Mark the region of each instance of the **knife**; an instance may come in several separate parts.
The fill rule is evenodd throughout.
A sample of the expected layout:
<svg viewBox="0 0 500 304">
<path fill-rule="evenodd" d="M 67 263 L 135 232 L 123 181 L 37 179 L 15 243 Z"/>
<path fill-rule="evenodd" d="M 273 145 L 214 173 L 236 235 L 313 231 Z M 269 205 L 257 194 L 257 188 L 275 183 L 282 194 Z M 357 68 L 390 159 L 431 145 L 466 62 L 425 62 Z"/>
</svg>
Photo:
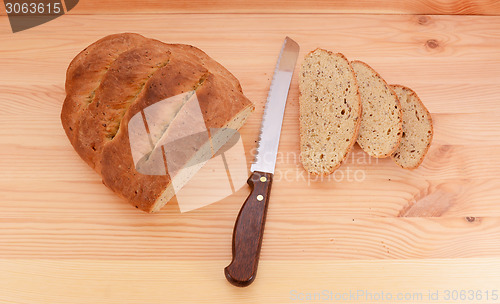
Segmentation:
<svg viewBox="0 0 500 304">
<path fill-rule="evenodd" d="M 285 106 L 293 73 L 299 52 L 299 44 L 286 36 L 277 62 L 267 99 L 262 122 L 256 157 L 251 167 L 251 174 L 247 182 L 251 188 L 251 192 L 239 212 L 234 228 L 232 242 L 232 261 L 224 270 L 227 280 L 234 285 L 241 287 L 248 286 L 255 279 L 263 236 L 266 216 L 275 166 Z"/>
</svg>

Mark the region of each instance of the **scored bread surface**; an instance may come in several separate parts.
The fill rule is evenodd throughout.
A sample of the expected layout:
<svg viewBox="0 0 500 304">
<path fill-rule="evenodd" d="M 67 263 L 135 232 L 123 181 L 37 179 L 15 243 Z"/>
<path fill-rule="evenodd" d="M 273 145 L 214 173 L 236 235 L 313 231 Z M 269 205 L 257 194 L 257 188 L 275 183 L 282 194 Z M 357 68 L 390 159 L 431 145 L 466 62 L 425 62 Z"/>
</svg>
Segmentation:
<svg viewBox="0 0 500 304">
<path fill-rule="evenodd" d="M 403 168 L 410 169 L 417 168 L 422 162 L 430 146 L 433 135 L 433 128 L 431 115 L 415 92 L 409 88 L 399 85 L 391 85 L 391 87 L 397 94 L 401 104 L 403 116 L 403 127 L 402 140 L 398 148 L 391 156 L 396 163 Z"/>
<path fill-rule="evenodd" d="M 192 176 L 148 175 L 138 173 L 132 157 L 128 131 L 128 125 L 131 118 L 148 107 L 161 101 L 165 104 L 163 120 L 159 120 L 161 125 L 154 127 L 166 134 L 172 125 L 178 129 L 190 129 L 190 114 L 178 115 L 186 104 L 170 102 L 168 98 L 192 91 L 196 94 L 206 129 L 230 127 L 238 130 L 255 107 L 243 94 L 239 82 L 232 74 L 202 51 L 192 46 L 176 44 L 167 44 L 135 34 L 126 33 L 108 36 L 96 42 L 77 55 L 68 68 L 66 83 L 66 97 L 61 114 L 61 121 L 71 143 L 80 156 L 101 175 L 104 184 L 138 208 L 147 212 L 157 211 L 175 195 L 171 181 L 182 178 L 175 185 L 184 184 Z M 205 155 L 199 154 L 210 150 L 212 146 L 212 138 L 218 137 L 215 130 L 203 147 L 206 151 L 197 151 L 184 154 L 185 158 L 179 161 L 187 162 Z"/>
<path fill-rule="evenodd" d="M 361 119 L 362 108 L 355 75 L 347 59 L 341 53 L 334 53 L 321 49 L 317 49 L 308 54 L 303 61 L 299 78 L 300 137 L 301 161 L 304 167 L 309 173 L 317 175 L 324 175 L 332 173 L 346 157 L 356 140 Z"/>
<path fill-rule="evenodd" d="M 351 64 L 354 70 L 359 88 L 363 110 L 360 129 L 357 141 L 361 148 L 371 156 L 381 158 L 390 156 L 398 147 L 402 137 L 402 115 L 400 103 L 395 92 L 389 86 L 380 75 L 364 62 L 358 61 L 352 61 Z"/>
</svg>

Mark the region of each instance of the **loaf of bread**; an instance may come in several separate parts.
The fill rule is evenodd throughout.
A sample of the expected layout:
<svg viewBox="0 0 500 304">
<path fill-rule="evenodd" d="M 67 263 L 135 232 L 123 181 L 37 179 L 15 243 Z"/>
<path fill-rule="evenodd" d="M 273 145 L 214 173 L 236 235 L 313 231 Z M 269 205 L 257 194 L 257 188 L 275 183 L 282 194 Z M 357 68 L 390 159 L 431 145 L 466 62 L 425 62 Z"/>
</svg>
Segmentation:
<svg viewBox="0 0 500 304">
<path fill-rule="evenodd" d="M 398 148 L 391 156 L 396 163 L 403 168 L 410 169 L 417 168 L 422 162 L 430 146 L 433 135 L 433 128 L 431 115 L 415 92 L 409 88 L 399 85 L 390 85 L 397 95 L 401 103 L 403 124 L 402 127 L 402 140 Z"/>
<path fill-rule="evenodd" d="M 328 175 L 341 165 L 356 140 L 361 120 L 362 108 L 356 80 L 353 70 L 348 60 L 341 53 L 333 53 L 319 48 L 308 54 L 303 61 L 299 78 L 300 135 L 301 161 L 305 170 L 314 175 Z"/>
<path fill-rule="evenodd" d="M 351 63 L 355 73 L 359 88 L 363 110 L 360 129 L 357 141 L 361 148 L 371 156 L 381 158 L 390 156 L 397 148 L 401 142 L 402 134 L 402 115 L 400 103 L 395 93 L 378 73 L 365 63 L 360 61 L 353 61 Z"/>
<path fill-rule="evenodd" d="M 101 175 L 104 184 L 138 208 L 148 212 L 157 211 L 175 195 L 176 190 L 183 185 L 195 174 L 197 170 L 173 170 L 167 166 L 161 153 L 166 136 L 182 138 L 183 133 L 193 128 L 194 124 L 202 125 L 209 131 L 206 136 L 199 137 L 197 146 L 177 147 L 180 152 L 173 159 L 177 169 L 211 156 L 215 145 L 219 145 L 229 137 L 227 130 L 238 130 L 255 107 L 244 95 L 238 80 L 227 70 L 200 50 L 190 45 L 167 44 L 132 33 L 125 33 L 108 36 L 92 44 L 75 57 L 68 67 L 65 87 L 67 95 L 61 113 L 62 125 L 72 145 L 81 157 L 85 161 Z M 139 139 L 139 147 L 132 147 L 131 140 Z M 134 127 L 147 122 L 152 122 L 144 129 Z M 199 112 L 202 120 L 195 118 Z"/>
</svg>

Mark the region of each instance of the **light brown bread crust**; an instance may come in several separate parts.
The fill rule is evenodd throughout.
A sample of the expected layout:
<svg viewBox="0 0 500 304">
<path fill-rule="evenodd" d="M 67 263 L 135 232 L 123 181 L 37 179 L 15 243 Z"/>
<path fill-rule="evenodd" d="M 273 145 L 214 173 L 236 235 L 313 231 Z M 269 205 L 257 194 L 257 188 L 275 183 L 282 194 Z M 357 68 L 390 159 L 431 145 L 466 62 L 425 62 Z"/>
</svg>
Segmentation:
<svg viewBox="0 0 500 304">
<path fill-rule="evenodd" d="M 433 125 L 432 116 L 418 96 L 412 89 L 401 85 L 390 85 L 398 95 L 400 100 L 403 113 L 403 137 L 400 145 L 396 151 L 390 157 L 395 161 L 397 165 L 405 169 L 416 169 L 423 161 L 430 147 L 433 136 Z M 412 122 L 414 116 L 421 125 L 416 127 Z M 423 148 L 418 146 L 423 145 Z"/>
<path fill-rule="evenodd" d="M 77 55 L 71 62 L 67 70 L 65 88 L 67 96 L 64 102 L 61 115 L 63 127 L 71 143 L 74 144 L 76 135 L 75 129 L 79 121 L 78 118 L 85 109 L 94 99 L 95 93 L 108 69 L 112 62 L 116 60 L 119 55 L 147 41 L 147 38 L 137 34 L 128 33 L 107 36 L 97 41 L 86 48 Z"/>
<path fill-rule="evenodd" d="M 149 212 L 159 210 L 174 194 L 164 195 L 165 190 L 171 187 L 172 177 L 167 174 L 159 175 L 143 175 L 136 170 L 129 142 L 128 123 L 133 116 L 149 106 L 173 96 L 195 90 L 206 128 L 220 128 L 229 124 L 238 116 L 239 122 L 231 127 L 239 128 L 253 109 L 253 105 L 243 94 L 238 80 L 228 71 L 200 50 L 191 46 L 175 44 L 167 44 L 135 34 L 124 33 L 106 37 L 89 46 L 74 59 L 68 68 L 66 87 L 67 94 L 61 114 L 62 123 L 70 140 L 78 154 L 102 176 L 104 184 L 138 208 Z M 185 124 L 188 130 L 190 119 L 189 115 L 183 118 L 174 117 L 171 123 L 179 126 Z"/>
<path fill-rule="evenodd" d="M 361 120 L 362 107 L 355 76 L 349 62 L 344 55 L 320 49 L 317 49 L 307 54 L 302 64 L 299 79 L 300 139 L 301 155 L 300 159 L 305 170 L 314 175 L 325 175 L 330 174 L 339 167 L 356 141 Z"/>
<path fill-rule="evenodd" d="M 99 86 L 96 90 L 94 98 L 82 115 L 86 119 L 80 119 L 79 124 L 75 124 L 75 149 L 85 161 L 100 174 L 100 158 L 104 144 L 113 139 L 117 132 L 124 114 L 137 97 L 150 77 L 161 68 L 169 64 L 171 52 L 161 44 L 153 41 L 147 41 L 140 46 L 124 52 L 110 65 Z"/>
<path fill-rule="evenodd" d="M 120 121 L 120 128 L 113 140 L 109 140 L 101 150 L 100 164 L 103 183 L 118 194 L 131 202 L 140 209 L 149 211 L 153 203 L 171 181 L 170 175 L 145 175 L 138 172 L 134 164 L 130 147 L 128 124 L 131 118 L 142 110 L 160 101 L 180 94 L 195 89 L 200 79 L 209 72 L 203 67 L 184 60 L 172 59 L 169 64 L 162 68 L 149 79 L 140 95 L 130 107 L 125 116 Z"/>
<path fill-rule="evenodd" d="M 379 74 L 367 64 L 361 61 L 351 61 L 356 76 L 363 107 L 363 111 L 359 133 L 357 141 L 361 148 L 372 157 L 383 158 L 390 156 L 398 147 L 401 141 L 402 135 L 402 115 L 401 106 L 396 94 Z"/>
</svg>

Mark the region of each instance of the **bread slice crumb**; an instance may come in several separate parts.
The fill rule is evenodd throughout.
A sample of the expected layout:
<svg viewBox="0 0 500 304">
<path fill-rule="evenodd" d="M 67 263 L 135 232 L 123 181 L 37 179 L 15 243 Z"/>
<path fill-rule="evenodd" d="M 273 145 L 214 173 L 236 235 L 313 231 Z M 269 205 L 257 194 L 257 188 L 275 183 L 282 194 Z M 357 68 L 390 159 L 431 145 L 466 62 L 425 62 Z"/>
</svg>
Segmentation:
<svg viewBox="0 0 500 304">
<path fill-rule="evenodd" d="M 403 126 L 402 141 L 397 149 L 391 156 L 394 161 L 401 167 L 407 169 L 415 169 L 421 164 L 430 146 L 433 136 L 433 127 L 431 115 L 415 92 L 409 88 L 399 85 L 390 85 L 397 95 L 401 104 L 403 117 Z"/>
<path fill-rule="evenodd" d="M 359 88 L 363 110 L 361 124 L 357 141 L 361 148 L 372 157 L 383 158 L 390 156 L 399 145 L 402 135 L 402 116 L 400 103 L 395 93 L 380 75 L 368 65 L 361 61 L 353 61 L 351 63 L 355 73 Z"/>
<path fill-rule="evenodd" d="M 345 56 L 339 53 L 334 53 L 321 49 L 316 49 L 308 54 L 303 61 L 299 78 L 300 137 L 301 161 L 304 167 L 310 174 L 319 175 L 326 175 L 331 173 L 340 166 L 355 142 L 357 137 L 361 119 L 362 108 L 356 80 L 353 70 Z"/>
</svg>

